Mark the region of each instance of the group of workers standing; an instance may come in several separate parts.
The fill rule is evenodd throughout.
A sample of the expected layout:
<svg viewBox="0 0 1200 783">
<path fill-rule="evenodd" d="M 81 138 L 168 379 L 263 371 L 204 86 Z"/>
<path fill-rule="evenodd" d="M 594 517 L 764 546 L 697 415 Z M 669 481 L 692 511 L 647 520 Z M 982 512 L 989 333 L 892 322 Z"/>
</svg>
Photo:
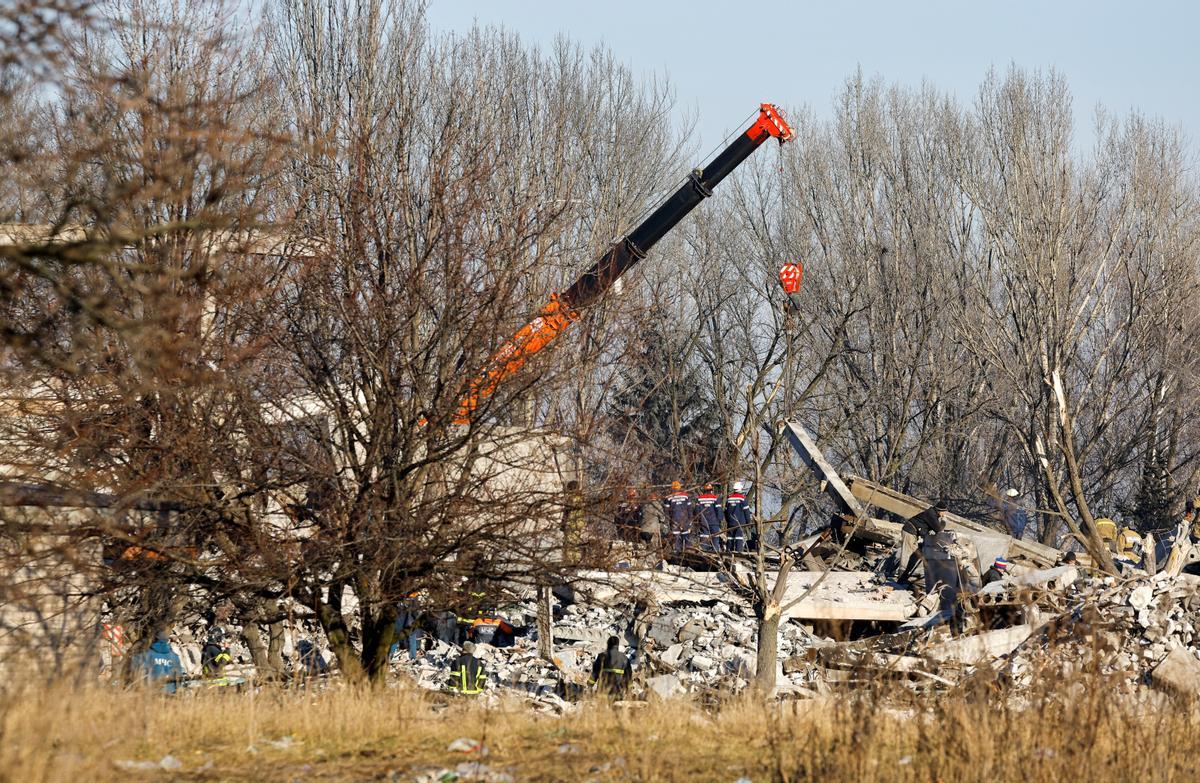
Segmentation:
<svg viewBox="0 0 1200 783">
<path fill-rule="evenodd" d="M 709 553 L 753 551 L 757 544 L 756 528 L 753 524 L 747 496 L 747 483 L 740 481 L 734 482 L 728 495 L 722 500 L 712 483 L 706 483 L 695 497 L 683 489 L 681 481 L 674 481 L 669 494 L 661 500 L 652 496 L 645 502 L 640 502 L 635 491 L 630 490 L 627 499 L 618 506 L 614 521 L 619 537 L 629 541 L 639 541 L 652 546 L 665 535 L 670 550 L 676 554 L 695 549 Z"/>
</svg>

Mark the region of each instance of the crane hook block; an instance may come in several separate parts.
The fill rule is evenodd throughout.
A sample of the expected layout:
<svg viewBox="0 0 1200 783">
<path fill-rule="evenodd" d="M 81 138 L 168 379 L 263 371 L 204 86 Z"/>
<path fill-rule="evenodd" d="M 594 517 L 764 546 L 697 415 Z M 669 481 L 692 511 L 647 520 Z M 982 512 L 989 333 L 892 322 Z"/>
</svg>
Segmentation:
<svg viewBox="0 0 1200 783">
<path fill-rule="evenodd" d="M 779 279 L 782 287 L 785 293 L 790 296 L 798 292 L 800 289 L 803 276 L 803 268 L 801 264 L 797 263 L 786 263 L 779 269 Z"/>
</svg>

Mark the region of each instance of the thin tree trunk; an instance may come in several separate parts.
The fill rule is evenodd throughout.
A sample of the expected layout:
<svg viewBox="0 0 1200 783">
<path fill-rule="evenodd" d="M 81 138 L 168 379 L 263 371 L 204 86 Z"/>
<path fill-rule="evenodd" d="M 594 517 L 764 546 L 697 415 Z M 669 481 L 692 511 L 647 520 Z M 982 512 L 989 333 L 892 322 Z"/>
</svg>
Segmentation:
<svg viewBox="0 0 1200 783">
<path fill-rule="evenodd" d="M 1117 574 L 1116 568 L 1110 553 L 1100 536 L 1084 494 L 1080 469 L 1076 459 L 1073 434 L 1073 425 L 1060 372 L 1056 367 L 1051 373 L 1051 383 L 1059 411 L 1058 421 L 1062 438 L 1060 445 L 1065 460 L 1069 484 L 1073 500 L 1084 524 L 1085 543 L 1094 563 L 1102 568 L 1107 574 Z"/>
<path fill-rule="evenodd" d="M 553 657 L 553 618 L 552 614 L 553 608 L 551 588 L 547 585 L 540 585 L 537 589 L 537 621 L 538 643 L 538 656 L 545 660 L 551 661 Z"/>
<path fill-rule="evenodd" d="M 755 683 L 758 690 L 764 695 L 772 694 L 776 686 L 776 673 L 778 653 L 778 633 L 781 616 L 779 603 L 767 602 L 758 614 L 757 658 Z"/>
<path fill-rule="evenodd" d="M 281 621 L 277 621 L 268 626 L 269 637 L 268 650 L 268 669 L 278 676 L 283 674 L 284 670 L 283 652 L 285 623 Z"/>
</svg>

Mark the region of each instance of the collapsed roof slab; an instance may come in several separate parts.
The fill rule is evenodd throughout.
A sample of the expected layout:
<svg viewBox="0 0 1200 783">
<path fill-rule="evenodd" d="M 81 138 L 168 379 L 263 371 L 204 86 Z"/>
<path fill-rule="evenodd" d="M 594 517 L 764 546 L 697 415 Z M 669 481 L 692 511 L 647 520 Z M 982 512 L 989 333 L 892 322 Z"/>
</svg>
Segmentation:
<svg viewBox="0 0 1200 783">
<path fill-rule="evenodd" d="M 932 647 L 925 652 L 925 656 L 942 663 L 955 663 L 967 665 L 990 661 L 1010 654 L 1030 637 L 1034 629 L 1029 625 L 1017 625 L 1012 627 L 996 629 L 973 635 L 948 640 Z"/>
<path fill-rule="evenodd" d="M 822 488 L 843 514 L 851 515 L 860 521 L 854 532 L 855 537 L 886 543 L 899 542 L 899 526 L 868 517 L 866 511 L 867 507 L 877 507 L 908 519 L 928 507 L 929 503 L 899 492 L 879 483 L 851 475 L 844 480 L 821 451 L 812 435 L 797 421 L 786 421 L 781 428 L 796 452 L 822 484 Z M 981 570 L 999 557 L 1020 556 L 1039 567 L 1050 567 L 1056 564 L 1060 553 L 1056 549 L 1031 541 L 1019 540 L 958 515 L 947 514 L 948 528 L 971 538 L 979 555 Z"/>
<path fill-rule="evenodd" d="M 797 453 L 841 513 L 859 521 L 853 532 L 856 538 L 886 544 L 893 544 L 899 541 L 898 525 L 894 530 L 887 522 L 867 517 L 863 504 L 856 497 L 817 445 L 815 439 L 799 422 L 792 420 L 783 423 L 782 430 Z"/>
<path fill-rule="evenodd" d="M 782 604 L 784 618 L 807 620 L 846 620 L 903 622 L 915 615 L 917 604 L 911 590 L 876 583 L 874 572 L 791 572 L 789 576 L 787 589 Z"/>
<path fill-rule="evenodd" d="M 853 495 L 862 503 L 885 510 L 906 518 L 910 518 L 928 507 L 930 503 L 897 491 L 880 483 L 856 476 L 848 476 L 847 481 Z M 1004 537 L 1010 542 L 1008 552 L 1009 556 L 1019 556 L 1037 565 L 1048 568 L 1056 564 L 1060 554 L 1058 550 L 1038 542 L 1016 539 L 971 520 L 951 513 L 946 513 L 947 528 L 961 533 L 974 534 L 991 538 Z"/>
<path fill-rule="evenodd" d="M 783 426 L 783 431 L 796 452 L 818 480 L 822 482 L 826 492 L 842 512 L 858 518 L 864 517 L 864 509 L 816 444 L 815 440 L 797 421 L 786 421 Z"/>
</svg>

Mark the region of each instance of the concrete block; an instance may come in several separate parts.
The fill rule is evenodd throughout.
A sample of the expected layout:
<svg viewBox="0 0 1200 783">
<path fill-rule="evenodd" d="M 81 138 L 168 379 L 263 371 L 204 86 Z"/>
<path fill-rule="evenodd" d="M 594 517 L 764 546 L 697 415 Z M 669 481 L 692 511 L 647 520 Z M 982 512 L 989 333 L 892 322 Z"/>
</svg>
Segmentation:
<svg viewBox="0 0 1200 783">
<path fill-rule="evenodd" d="M 1182 648 L 1173 648 L 1151 673 L 1151 681 L 1161 689 L 1181 695 L 1192 697 L 1200 696 L 1200 663 L 1193 654 Z"/>
<path fill-rule="evenodd" d="M 683 688 L 680 678 L 674 675 L 661 675 L 647 679 L 647 686 L 658 695 L 663 698 L 670 698 L 682 692 Z"/>
</svg>

